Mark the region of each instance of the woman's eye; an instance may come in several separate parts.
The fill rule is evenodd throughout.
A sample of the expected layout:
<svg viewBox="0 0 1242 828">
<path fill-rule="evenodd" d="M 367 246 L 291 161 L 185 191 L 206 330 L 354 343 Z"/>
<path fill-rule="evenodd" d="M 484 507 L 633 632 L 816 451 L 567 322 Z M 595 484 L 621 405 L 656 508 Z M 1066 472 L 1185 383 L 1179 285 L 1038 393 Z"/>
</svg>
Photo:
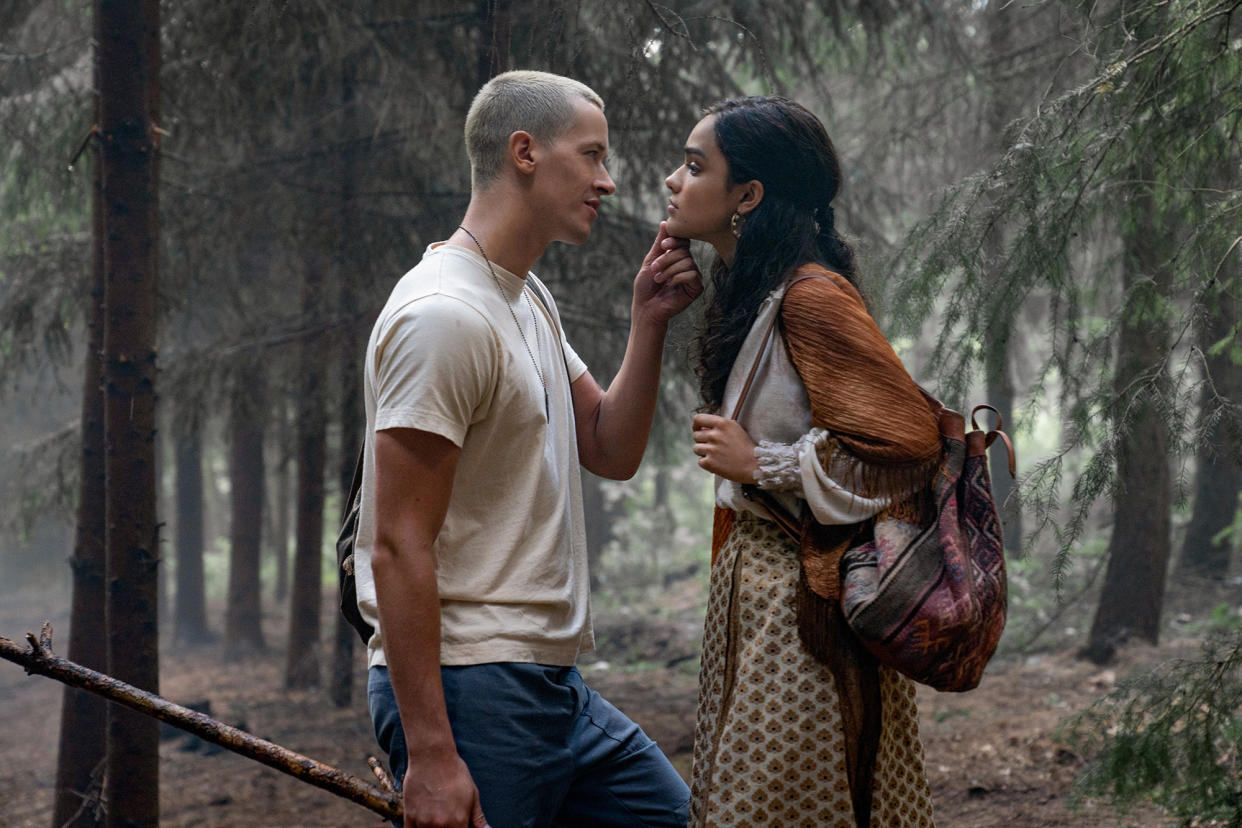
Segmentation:
<svg viewBox="0 0 1242 828">
<path fill-rule="evenodd" d="M 692 175 L 696 175 L 700 172 L 700 168 L 696 163 L 692 162 L 686 164 L 687 168 Z"/>
</svg>

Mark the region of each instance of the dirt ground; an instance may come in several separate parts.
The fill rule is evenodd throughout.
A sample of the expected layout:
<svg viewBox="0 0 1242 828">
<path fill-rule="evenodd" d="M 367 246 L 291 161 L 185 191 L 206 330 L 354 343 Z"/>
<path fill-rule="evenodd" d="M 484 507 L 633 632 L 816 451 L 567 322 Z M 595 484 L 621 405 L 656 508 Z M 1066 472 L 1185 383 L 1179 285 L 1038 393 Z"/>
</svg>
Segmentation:
<svg viewBox="0 0 1242 828">
<path fill-rule="evenodd" d="M 1067 714 L 1085 707 L 1129 672 L 1194 650 L 1192 639 L 1171 637 L 1160 648 L 1130 647 L 1107 669 L 1096 668 L 1065 653 L 995 661 L 979 689 L 962 695 L 920 691 L 923 741 L 939 826 L 967 828 L 1037 826 L 1156 826 L 1170 823 L 1155 807 L 1120 815 L 1092 800 L 1071 811 L 1067 806 L 1070 785 L 1083 760 L 1055 744 L 1052 733 Z M 365 703 L 361 655 L 351 708 L 335 709 L 323 691 L 291 692 L 282 689 L 280 651 L 229 665 L 221 662 L 219 647 L 179 648 L 165 646 L 161 666 L 162 694 L 180 703 L 208 699 L 215 716 L 311 757 L 370 779 L 365 757 L 376 752 Z M 600 656 L 582 666 L 587 681 L 635 719 L 659 742 L 683 774 L 689 773 L 696 689 L 695 654 L 701 623 L 687 598 L 662 607 L 661 617 L 614 614 L 597 617 Z M 311 826 L 382 825 L 381 820 L 367 810 L 233 754 L 178 736 L 161 743 L 161 824 L 169 826 Z M 0 826 L 49 826 L 50 818 L 62 686 L 43 677 L 28 677 L 16 665 L 0 661 Z M 0 635 L 18 640 L 48 617 L 58 630 L 68 631 L 62 597 L 25 595 L 0 601 Z M 283 638 L 283 618 L 271 617 L 270 642 Z"/>
</svg>

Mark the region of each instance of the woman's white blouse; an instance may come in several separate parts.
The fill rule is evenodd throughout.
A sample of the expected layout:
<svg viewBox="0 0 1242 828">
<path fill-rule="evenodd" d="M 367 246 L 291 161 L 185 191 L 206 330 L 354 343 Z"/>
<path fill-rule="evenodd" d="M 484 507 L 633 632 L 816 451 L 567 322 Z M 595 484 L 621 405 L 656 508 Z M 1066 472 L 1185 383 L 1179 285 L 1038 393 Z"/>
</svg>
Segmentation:
<svg viewBox="0 0 1242 828">
<path fill-rule="evenodd" d="M 757 485 L 771 492 L 792 514 L 799 515 L 805 502 L 820 524 L 852 524 L 872 517 L 889 504 L 888 498 L 866 499 L 847 489 L 830 477 L 823 463 L 829 434 L 824 430 L 812 427 L 810 401 L 777 329 L 768 343 L 737 421 L 757 445 L 756 454 L 759 464 Z M 782 285 L 766 297 L 735 361 L 726 385 L 720 415 L 730 417 L 769 327 L 780 308 L 785 289 Z M 765 507 L 745 497 L 740 484 L 716 476 L 716 503 L 720 506 L 770 517 Z"/>
</svg>

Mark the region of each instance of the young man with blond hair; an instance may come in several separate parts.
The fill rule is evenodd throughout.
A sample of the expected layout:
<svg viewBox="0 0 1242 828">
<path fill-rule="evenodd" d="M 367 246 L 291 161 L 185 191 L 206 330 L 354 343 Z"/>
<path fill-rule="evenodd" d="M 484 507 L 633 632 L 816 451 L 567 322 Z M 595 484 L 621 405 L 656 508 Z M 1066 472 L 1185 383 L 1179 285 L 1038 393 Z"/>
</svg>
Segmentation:
<svg viewBox="0 0 1242 828">
<path fill-rule="evenodd" d="M 593 647 L 579 464 L 602 477 L 631 477 L 641 461 L 654 413 L 667 322 L 702 292 L 700 277 L 684 241 L 670 238 L 662 226 L 634 281 L 630 336 L 621 368 L 605 392 L 564 338 L 555 304 L 530 269 L 550 242 L 584 243 L 613 182 L 605 166 L 609 134 L 600 97 L 578 81 L 546 73 L 510 71 L 485 84 L 470 107 L 465 133 L 472 174 L 472 197 L 460 226 L 446 241 L 430 245 L 420 263 L 397 283 L 371 334 L 365 368 L 368 436 L 356 557 L 359 609 L 377 629 L 369 644 L 369 698 L 378 738 L 403 786 L 405 826 L 684 826 L 689 791 L 658 748 L 637 726 L 583 683 L 574 659 Z"/>
</svg>

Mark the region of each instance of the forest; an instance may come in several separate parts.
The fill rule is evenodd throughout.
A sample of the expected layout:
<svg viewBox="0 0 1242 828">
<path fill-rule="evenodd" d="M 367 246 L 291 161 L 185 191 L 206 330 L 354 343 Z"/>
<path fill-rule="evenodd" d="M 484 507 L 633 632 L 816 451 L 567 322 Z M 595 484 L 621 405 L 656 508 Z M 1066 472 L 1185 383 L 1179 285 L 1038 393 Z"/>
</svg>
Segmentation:
<svg viewBox="0 0 1242 828">
<path fill-rule="evenodd" d="M 555 295 L 569 340 L 602 383 L 614 375 L 626 346 L 632 279 L 658 227 L 686 136 L 707 105 L 732 96 L 779 93 L 802 103 L 824 120 L 844 164 L 836 221 L 856 248 L 865 300 L 914 379 L 955 409 L 992 404 L 1017 449 L 1016 477 L 993 450 L 990 473 L 1005 532 L 1009 617 L 999 649 L 978 689 L 959 695 L 919 688 L 921 735 L 939 825 L 1242 825 L 1242 209 L 1242 0 L 612 0 L 334 0 L 161 3 L 157 0 L 9 0 L 0 12 L 0 637 L 20 643 L 50 621 L 54 653 L 367 780 L 377 748 L 367 711 L 365 653 L 338 611 L 336 533 L 365 430 L 361 365 L 369 331 L 394 282 L 460 222 L 471 192 L 462 134 L 466 110 L 480 85 L 507 68 L 543 69 L 583 80 L 605 100 L 616 194 L 604 200 L 589 243 L 551 246 L 534 269 Z M 712 522 L 713 483 L 691 454 L 690 421 L 699 404 L 693 349 L 702 301 L 671 326 L 654 431 L 639 473 L 624 483 L 583 475 L 597 650 L 581 659 L 583 676 L 655 737 L 683 776 L 689 773 Z M 0 663 L 0 825 L 378 825 L 367 809 L 93 695 Z M 705 275 L 712 255 L 693 247 Z"/>
</svg>

